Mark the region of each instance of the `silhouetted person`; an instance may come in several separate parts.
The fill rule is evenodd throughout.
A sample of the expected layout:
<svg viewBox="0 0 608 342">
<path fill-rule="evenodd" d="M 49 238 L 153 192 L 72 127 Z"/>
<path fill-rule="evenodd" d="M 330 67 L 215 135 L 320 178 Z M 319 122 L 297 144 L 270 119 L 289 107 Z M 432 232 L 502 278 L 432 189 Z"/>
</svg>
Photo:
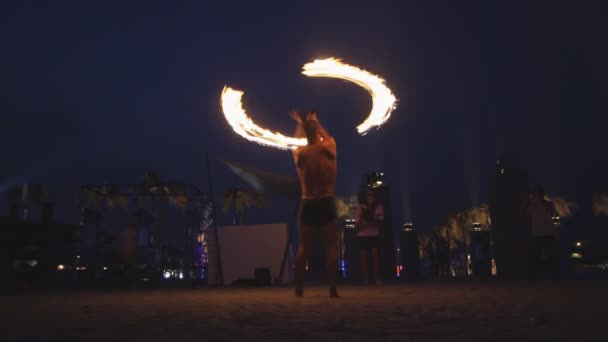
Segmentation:
<svg viewBox="0 0 608 342">
<path fill-rule="evenodd" d="M 120 246 L 119 252 L 121 257 L 122 262 L 125 268 L 125 277 L 128 282 L 128 287 L 135 288 L 137 285 L 137 220 L 134 218 L 130 218 L 125 229 L 121 233 L 119 242 Z"/>
<path fill-rule="evenodd" d="M 359 241 L 360 251 L 360 258 L 362 274 L 366 283 L 371 283 L 369 268 L 369 260 L 371 255 L 374 279 L 377 285 L 381 285 L 380 263 L 379 248 L 380 242 L 379 238 L 381 225 L 384 219 L 384 209 L 382 205 L 378 203 L 375 195 L 372 191 L 368 191 L 365 196 L 365 200 L 360 205 L 357 209 L 355 215 L 355 220 L 357 228 L 357 237 Z"/>
<path fill-rule="evenodd" d="M 296 137 L 306 136 L 308 144 L 294 150 L 293 155 L 301 186 L 301 192 L 302 196 L 299 217 L 299 243 L 295 263 L 295 296 L 303 296 L 303 284 L 306 261 L 310 254 L 318 234 L 322 236 L 325 247 L 326 268 L 329 284 L 329 297 L 338 297 L 336 285 L 338 273 L 337 228 L 337 213 L 335 199 L 335 191 L 337 164 L 336 142 L 321 126 L 314 112 L 309 112 L 305 120 L 300 117 L 298 113 L 292 113 L 292 118 L 297 121 Z"/>
<path fill-rule="evenodd" d="M 437 254 L 438 266 L 438 277 L 448 277 L 450 274 L 450 260 L 449 256 L 450 250 L 449 241 L 440 235 L 437 236 L 436 243 Z"/>
<path fill-rule="evenodd" d="M 521 278 L 526 276 L 528 272 L 529 258 L 526 252 L 522 254 L 522 250 L 528 251 L 531 233 L 527 217 L 521 210 L 529 196 L 530 192 L 528 188 L 528 176 L 518 165 L 515 161 L 509 158 L 501 157 L 496 166 L 496 173 L 490 179 L 489 190 L 489 208 L 492 221 L 492 253 L 495 260 L 498 276 L 506 278 Z"/>
<path fill-rule="evenodd" d="M 546 269 L 551 277 L 555 278 L 556 274 L 555 227 L 552 218 L 555 212 L 555 208 L 552 202 L 545 199 L 545 193 L 543 188 L 538 186 L 531 195 L 527 205 L 527 211 L 529 215 L 532 231 L 532 237 L 530 255 L 530 278 L 535 279 L 539 277 L 542 269 Z"/>
</svg>

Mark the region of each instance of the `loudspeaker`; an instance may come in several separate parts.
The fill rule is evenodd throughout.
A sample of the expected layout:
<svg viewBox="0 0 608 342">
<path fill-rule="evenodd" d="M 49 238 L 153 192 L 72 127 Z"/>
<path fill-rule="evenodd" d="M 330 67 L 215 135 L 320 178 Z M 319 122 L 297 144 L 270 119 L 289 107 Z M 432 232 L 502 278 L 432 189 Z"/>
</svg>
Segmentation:
<svg viewBox="0 0 608 342">
<path fill-rule="evenodd" d="M 473 276 L 486 277 L 491 275 L 491 261 L 492 257 L 491 252 L 491 237 L 489 231 L 474 231 L 470 233 L 471 239 L 471 244 L 470 248 Z"/>
<path fill-rule="evenodd" d="M 401 231 L 400 236 L 400 258 L 402 268 L 400 272 L 400 279 L 405 279 L 418 277 L 420 274 L 420 259 L 419 254 L 418 233 L 413 231 Z"/>
<path fill-rule="evenodd" d="M 344 236 L 344 249 L 345 275 L 345 279 L 349 281 L 359 281 L 361 278 L 360 255 L 359 248 L 359 244 L 356 235 L 356 229 L 345 229 Z"/>
<path fill-rule="evenodd" d="M 254 272 L 254 277 L 256 286 L 271 286 L 272 284 L 272 280 L 270 270 L 267 268 L 256 268 Z"/>
</svg>

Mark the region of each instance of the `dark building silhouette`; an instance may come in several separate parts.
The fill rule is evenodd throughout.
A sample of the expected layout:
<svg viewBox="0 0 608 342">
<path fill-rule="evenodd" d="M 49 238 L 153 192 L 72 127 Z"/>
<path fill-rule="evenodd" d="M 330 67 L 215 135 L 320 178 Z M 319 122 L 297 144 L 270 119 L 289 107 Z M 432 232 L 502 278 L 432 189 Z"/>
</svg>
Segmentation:
<svg viewBox="0 0 608 342">
<path fill-rule="evenodd" d="M 515 162 L 507 158 L 502 158 L 497 161 L 495 174 L 490 177 L 489 192 L 489 206 L 492 222 L 493 253 L 496 264 L 498 276 L 517 278 L 526 277 L 528 270 L 529 259 L 528 255 L 531 230 L 524 209 L 525 202 L 529 196 L 528 178 L 527 174 L 521 170 Z"/>
<path fill-rule="evenodd" d="M 419 241 L 419 235 L 413 228 L 411 224 L 407 224 L 402 227 L 400 234 L 400 243 L 399 254 L 402 268 L 400 272 L 400 279 L 406 280 L 420 276 L 420 264 Z"/>
<path fill-rule="evenodd" d="M 11 288 L 18 283 L 27 283 L 32 287 L 49 285 L 55 281 L 58 275 L 57 271 L 62 271 L 75 262 L 76 252 L 76 247 L 78 243 L 80 227 L 72 225 L 53 222 L 52 207 L 47 207 L 39 222 L 26 222 L 14 217 L 0 217 L 0 228 L 2 232 L 0 239 L 0 261 L 3 278 L 2 285 Z"/>
</svg>

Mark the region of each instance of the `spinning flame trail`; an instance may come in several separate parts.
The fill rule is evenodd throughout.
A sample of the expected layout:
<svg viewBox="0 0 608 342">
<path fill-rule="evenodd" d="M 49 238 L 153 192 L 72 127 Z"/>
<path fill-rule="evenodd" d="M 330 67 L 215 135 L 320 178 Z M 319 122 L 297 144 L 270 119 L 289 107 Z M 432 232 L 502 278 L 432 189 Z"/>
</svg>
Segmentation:
<svg viewBox="0 0 608 342">
<path fill-rule="evenodd" d="M 367 90 L 372 98 L 372 109 L 369 115 L 357 128 L 359 134 L 364 135 L 371 129 L 380 126 L 386 122 L 395 108 L 397 99 L 386 85 L 383 79 L 364 70 L 342 63 L 339 59 L 329 58 L 330 59 L 316 60 L 303 66 L 302 74 L 311 77 L 318 77 L 339 78 L 356 84 Z M 282 149 L 293 149 L 307 144 L 307 139 L 288 137 L 261 127 L 254 123 L 252 119 L 248 116 L 242 106 L 242 100 L 243 92 L 226 86 L 222 91 L 221 102 L 223 112 L 226 119 L 235 132 L 246 139 L 260 144 Z"/>
</svg>

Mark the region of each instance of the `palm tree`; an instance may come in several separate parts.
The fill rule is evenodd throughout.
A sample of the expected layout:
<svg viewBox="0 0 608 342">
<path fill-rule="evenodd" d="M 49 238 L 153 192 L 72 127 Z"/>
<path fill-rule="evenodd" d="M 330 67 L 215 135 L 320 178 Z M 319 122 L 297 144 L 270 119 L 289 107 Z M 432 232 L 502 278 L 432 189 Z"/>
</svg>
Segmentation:
<svg viewBox="0 0 608 342">
<path fill-rule="evenodd" d="M 449 276 L 452 263 L 452 248 L 455 247 L 455 243 L 453 243 L 453 234 L 450 234 L 450 230 L 448 226 L 448 223 L 444 221 L 444 222 L 437 225 L 433 228 L 432 233 L 431 243 L 434 243 L 436 251 L 438 258 L 438 274 L 442 275 Z M 442 260 L 442 254 L 447 252 L 447 264 L 444 264 Z"/>
<path fill-rule="evenodd" d="M 608 194 L 602 193 L 600 193 L 593 196 L 593 204 L 592 208 L 595 215 L 598 216 L 603 214 L 604 215 L 608 216 Z"/>
<path fill-rule="evenodd" d="M 421 260 L 425 257 L 429 247 L 433 242 L 433 236 L 432 232 L 424 232 L 419 234 L 418 238 L 419 256 Z"/>
<path fill-rule="evenodd" d="M 563 197 L 554 197 L 549 199 L 552 201 L 557 212 L 560 217 L 563 218 L 569 217 L 573 215 L 573 211 L 577 208 L 577 204 Z"/>
<path fill-rule="evenodd" d="M 223 211 L 226 212 L 231 209 L 233 209 L 233 224 L 236 224 L 237 216 L 240 216 L 240 224 L 243 224 L 244 220 L 244 209 L 251 207 L 265 207 L 267 203 L 266 198 L 263 194 L 253 191 L 235 187 L 231 187 L 223 193 L 222 197 L 223 199 Z"/>
<path fill-rule="evenodd" d="M 482 204 L 481 206 L 472 208 L 466 211 L 466 220 L 465 225 L 469 227 L 473 226 L 474 223 L 477 223 L 481 225 L 482 229 L 486 230 L 491 227 L 491 219 L 490 215 L 489 208 L 486 204 Z"/>
<path fill-rule="evenodd" d="M 170 204 L 178 208 L 182 208 L 183 209 L 187 207 L 189 200 L 185 190 L 185 185 L 181 183 L 173 183 L 165 186 L 165 191 L 167 194 L 167 199 Z"/>
<path fill-rule="evenodd" d="M 351 211 L 349 207 L 345 201 L 341 198 L 337 198 L 336 200 L 337 214 L 338 218 L 342 218 L 350 216 L 351 212 Z"/>
<path fill-rule="evenodd" d="M 447 221 L 447 231 L 450 241 L 454 243 L 453 249 L 457 249 L 459 241 L 462 245 L 462 255 L 461 262 L 463 262 L 466 268 L 466 262 L 468 253 L 468 247 L 466 246 L 470 245 L 470 235 L 465 231 L 466 227 L 465 228 L 466 214 L 463 212 L 457 212 L 448 216 Z"/>
</svg>

